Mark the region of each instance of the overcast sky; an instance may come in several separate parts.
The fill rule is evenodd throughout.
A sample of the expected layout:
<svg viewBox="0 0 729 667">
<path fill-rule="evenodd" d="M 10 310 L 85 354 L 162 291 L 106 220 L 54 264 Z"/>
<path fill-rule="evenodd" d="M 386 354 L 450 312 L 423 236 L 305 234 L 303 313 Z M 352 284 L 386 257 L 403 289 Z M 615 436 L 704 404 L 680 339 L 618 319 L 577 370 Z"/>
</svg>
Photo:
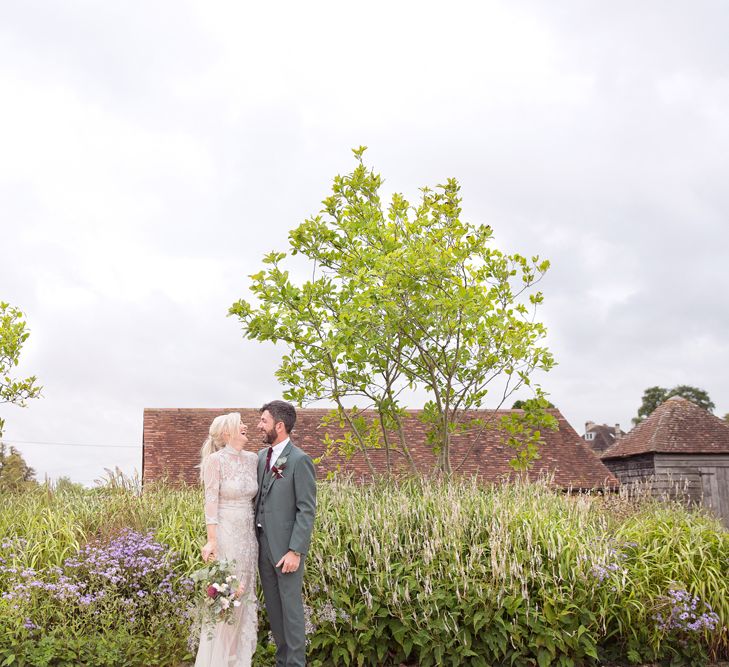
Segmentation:
<svg viewBox="0 0 729 667">
<path fill-rule="evenodd" d="M 547 300 L 542 312 L 558 367 L 538 379 L 578 433 L 589 420 L 630 425 L 646 386 L 691 384 L 708 390 L 720 416 L 729 411 L 729 39 L 729 3 L 707 1 L 393 2 L 101 2 L 17 0 L 0 5 L 0 297 L 25 311 L 31 331 L 19 372 L 39 376 L 44 396 L 24 409 L 0 406 L 7 423 L 5 435 L 40 473 L 90 483 L 108 467 L 140 469 L 143 407 L 257 406 L 281 392 L 273 376 L 283 349 L 243 340 L 237 322 L 225 315 L 231 303 L 248 294 L 248 275 L 260 269 L 264 253 L 286 248 L 288 231 L 319 209 L 334 176 L 354 167 L 350 148 L 366 144 L 368 160 L 386 179 L 386 189 L 416 199 L 419 187 L 455 177 L 462 183 L 465 219 L 492 224 L 498 246 L 507 251 L 548 256 L 553 266 L 541 286 Z"/>
</svg>

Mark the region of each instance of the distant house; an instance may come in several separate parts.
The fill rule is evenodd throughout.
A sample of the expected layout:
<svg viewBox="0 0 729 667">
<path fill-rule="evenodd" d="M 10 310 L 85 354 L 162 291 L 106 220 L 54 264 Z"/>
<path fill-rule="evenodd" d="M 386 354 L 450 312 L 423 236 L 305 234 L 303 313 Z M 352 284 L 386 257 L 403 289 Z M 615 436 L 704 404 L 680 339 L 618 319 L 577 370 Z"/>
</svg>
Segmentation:
<svg viewBox="0 0 729 667">
<path fill-rule="evenodd" d="M 217 409 L 145 409 L 143 431 L 143 483 L 163 479 L 197 484 L 200 447 L 215 416 L 229 412 L 240 412 L 244 421 L 249 427 L 249 449 L 254 452 L 262 446 L 255 428 L 259 417 L 258 410 L 247 408 L 221 408 Z M 559 430 L 544 432 L 540 459 L 535 462 L 530 475 L 552 474 L 556 486 L 578 490 L 616 488 L 618 483 L 616 479 L 556 409 L 550 411 L 558 420 Z M 474 476 L 485 481 L 497 481 L 515 475 L 509 464 L 514 452 L 504 444 L 504 434 L 496 428 L 479 432 L 467 431 L 453 436 L 453 461 L 458 462 L 471 450 L 465 462 L 457 471 L 457 475 Z M 295 442 L 315 459 L 325 454 L 324 435 L 328 432 L 334 439 L 344 432 L 336 425 L 325 428 L 321 425 L 322 418 L 329 412 L 324 409 L 299 409 L 297 413 L 297 422 L 292 435 Z M 433 469 L 434 455 L 425 442 L 425 426 L 417 417 L 420 411 L 412 410 L 405 421 L 405 433 L 418 469 L 427 473 Z M 325 479 L 328 472 L 338 471 L 360 481 L 366 481 L 371 475 L 362 455 L 358 452 L 349 461 L 337 454 L 324 457 L 318 467 L 318 478 Z M 385 451 L 380 449 L 370 452 L 376 472 L 385 472 Z M 484 419 L 491 418 L 495 421 L 511 410 L 483 411 L 472 414 Z"/>
<path fill-rule="evenodd" d="M 613 426 L 609 426 L 605 424 L 599 425 L 589 420 L 585 425 L 585 433 L 583 438 L 598 455 L 602 453 L 615 444 L 616 440 L 626 435 L 621 429 L 619 423 Z"/>
<path fill-rule="evenodd" d="M 701 502 L 714 511 L 729 527 L 729 424 L 684 398 L 674 396 L 663 403 L 646 419 L 602 454 L 602 460 L 623 485 L 645 480 L 656 494 L 671 494 L 677 490 L 677 484 L 692 502 Z"/>
</svg>

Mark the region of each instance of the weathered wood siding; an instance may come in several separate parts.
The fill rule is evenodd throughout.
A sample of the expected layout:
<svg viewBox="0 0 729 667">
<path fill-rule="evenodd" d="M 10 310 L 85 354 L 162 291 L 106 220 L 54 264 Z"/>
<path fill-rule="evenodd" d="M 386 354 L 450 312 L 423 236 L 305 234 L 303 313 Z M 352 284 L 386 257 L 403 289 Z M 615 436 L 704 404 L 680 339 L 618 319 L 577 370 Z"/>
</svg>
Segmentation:
<svg viewBox="0 0 729 667">
<path fill-rule="evenodd" d="M 664 477 L 669 475 L 675 478 L 680 477 L 687 480 L 692 500 L 701 502 L 723 520 L 724 524 L 729 528 L 729 455 L 693 454 L 665 454 L 656 456 L 656 470 Z"/>
<path fill-rule="evenodd" d="M 691 503 L 702 504 L 714 512 L 729 528 L 729 455 L 717 454 L 645 454 L 632 457 L 604 461 L 613 474 L 620 480 L 621 484 L 648 483 L 654 495 L 661 497 L 681 498 Z"/>
<path fill-rule="evenodd" d="M 654 454 L 645 454 L 626 458 L 602 460 L 608 468 L 618 479 L 621 484 L 628 484 L 645 481 L 655 475 Z"/>
</svg>

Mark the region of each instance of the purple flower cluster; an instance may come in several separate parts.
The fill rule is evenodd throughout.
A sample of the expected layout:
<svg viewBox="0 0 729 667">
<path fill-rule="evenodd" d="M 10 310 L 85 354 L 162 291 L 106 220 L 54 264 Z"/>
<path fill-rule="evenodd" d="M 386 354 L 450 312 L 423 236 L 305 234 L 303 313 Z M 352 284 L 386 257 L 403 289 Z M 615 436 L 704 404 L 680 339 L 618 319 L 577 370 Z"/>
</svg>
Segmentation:
<svg viewBox="0 0 729 667">
<path fill-rule="evenodd" d="M 5 563 L 19 560 L 17 552 L 26 545 L 16 540 L 3 540 L 0 546 L 5 557 L 0 563 L 0 580 L 3 584 L 2 598 L 11 603 L 11 609 L 23 619 L 23 614 L 34 616 L 25 620 L 22 626 L 31 632 L 39 627 L 35 623 L 53 623 L 67 617 L 80 618 L 86 611 L 95 617 L 105 612 L 118 622 L 134 623 L 137 619 L 186 606 L 194 586 L 189 579 L 179 579 L 174 570 L 178 557 L 166 547 L 156 542 L 150 534 L 144 535 L 127 528 L 106 542 L 99 541 L 85 545 L 75 557 L 66 560 L 63 567 L 50 567 L 39 573 L 30 568 L 11 567 Z"/>
<path fill-rule="evenodd" d="M 18 573 L 18 568 L 11 566 L 16 557 L 16 553 L 22 553 L 27 544 L 26 540 L 19 538 L 3 538 L 0 542 L 0 583 L 9 578 L 14 578 Z M 4 584 L 3 589 L 8 588 Z"/>
<path fill-rule="evenodd" d="M 176 560 L 176 555 L 154 540 L 151 534 L 144 535 L 130 529 L 126 529 L 107 542 L 97 542 L 88 544 L 81 548 L 77 557 L 67 559 L 64 564 L 67 571 L 73 572 L 74 579 L 86 581 L 92 590 L 114 590 L 116 594 L 124 598 L 144 598 L 149 595 L 165 595 L 176 603 L 179 594 L 174 590 L 175 573 L 172 569 Z"/>
<path fill-rule="evenodd" d="M 349 622 L 350 618 L 349 614 L 345 611 L 340 609 L 335 609 L 335 608 L 330 601 L 326 601 L 318 610 L 317 614 L 319 621 L 329 623 L 336 625 L 339 620 L 346 622 Z"/>
<path fill-rule="evenodd" d="M 603 583 L 607 579 L 610 577 L 610 573 L 620 571 L 620 566 L 616 563 L 608 563 L 603 566 L 603 565 L 596 564 L 592 565 L 591 570 L 592 575 L 596 578 L 599 583 Z"/>
<path fill-rule="evenodd" d="M 667 596 L 661 598 L 661 610 L 653 617 L 659 629 L 669 633 L 698 633 L 705 630 L 713 631 L 718 627 L 719 618 L 708 603 L 702 602 L 697 596 L 693 596 L 684 589 L 670 589 Z"/>
<path fill-rule="evenodd" d="M 622 571 L 624 562 L 628 556 L 620 548 L 614 547 L 609 547 L 607 551 L 606 557 L 603 562 L 593 563 L 590 569 L 591 574 L 600 585 L 610 578 L 610 574 Z M 629 543 L 624 546 L 632 546 L 633 544 Z M 586 557 L 580 557 L 581 560 Z"/>
<path fill-rule="evenodd" d="M 20 538 L 4 538 L 0 544 L 0 549 L 4 551 L 19 551 L 23 549 L 27 546 L 27 540 Z"/>
<path fill-rule="evenodd" d="M 90 594 L 84 594 L 87 583 L 75 581 L 62 573 L 58 574 L 55 568 L 48 572 L 54 575 L 54 580 L 46 581 L 36 577 L 35 571 L 23 570 L 19 572 L 13 568 L 7 568 L 6 572 L 19 575 L 11 590 L 2 594 L 3 599 L 29 602 L 34 591 L 44 591 L 50 593 L 56 600 L 64 602 L 77 600 L 84 606 L 103 596 L 104 592 L 100 590 L 96 597 Z"/>
</svg>

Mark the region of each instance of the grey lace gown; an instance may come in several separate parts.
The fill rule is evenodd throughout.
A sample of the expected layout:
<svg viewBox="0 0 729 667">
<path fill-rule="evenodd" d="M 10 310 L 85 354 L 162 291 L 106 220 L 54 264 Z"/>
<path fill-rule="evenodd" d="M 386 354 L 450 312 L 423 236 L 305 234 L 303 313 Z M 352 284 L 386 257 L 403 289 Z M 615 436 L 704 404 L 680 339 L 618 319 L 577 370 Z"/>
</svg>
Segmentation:
<svg viewBox="0 0 729 667">
<path fill-rule="evenodd" d="M 255 595 L 255 575 L 257 564 L 258 547 L 254 525 L 254 510 L 253 501 L 257 491 L 257 454 L 245 451 L 237 452 L 234 448 L 227 446 L 207 457 L 203 463 L 203 474 L 206 524 L 217 524 L 218 558 L 236 561 L 236 573 L 244 588 L 240 606 L 234 610 L 234 624 L 217 623 L 214 627 L 212 639 L 208 637 L 210 627 L 201 628 L 200 642 L 195 667 L 250 667 L 257 640 L 257 607 Z"/>
</svg>

